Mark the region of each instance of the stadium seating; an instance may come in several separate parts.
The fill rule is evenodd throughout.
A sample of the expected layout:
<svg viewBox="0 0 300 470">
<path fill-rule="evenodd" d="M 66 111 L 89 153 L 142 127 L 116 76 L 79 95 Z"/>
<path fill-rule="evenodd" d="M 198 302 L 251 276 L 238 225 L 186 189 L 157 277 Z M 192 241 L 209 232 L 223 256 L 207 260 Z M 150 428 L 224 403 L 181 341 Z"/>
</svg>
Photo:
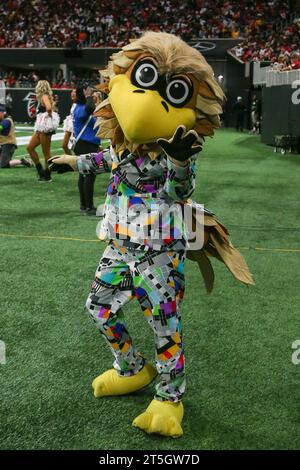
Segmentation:
<svg viewBox="0 0 300 470">
<path fill-rule="evenodd" d="M 132 38 L 140 35 L 145 29 L 160 30 L 180 35 L 186 40 L 220 38 L 244 38 L 242 42 L 231 50 L 232 55 L 243 62 L 256 61 L 267 61 L 274 65 L 275 70 L 292 70 L 300 67 L 299 35 L 300 31 L 300 14 L 297 9 L 296 2 L 284 0 L 275 0 L 267 2 L 259 1 L 235 0 L 210 2 L 205 0 L 145 0 L 138 2 L 128 2 L 124 0 L 90 0 L 88 9 L 82 7 L 80 0 L 34 0 L 30 2 L 23 0 L 9 0 L 1 6 L 4 27 L 0 33 L 0 48 L 11 48 L 100 47 L 120 47 Z M 8 88 L 21 88 L 34 87 L 40 77 L 40 72 L 12 69 L 0 69 L 0 77 Z M 96 83 L 98 79 L 95 72 L 84 70 L 69 73 L 67 80 L 61 76 L 53 77 L 44 72 L 42 76 L 50 82 L 53 88 L 69 88 L 87 83 Z"/>
<path fill-rule="evenodd" d="M 182 36 L 185 40 L 193 38 L 233 38 L 256 34 L 262 30 L 270 32 L 278 18 L 284 21 L 289 19 L 290 14 L 287 0 L 259 1 L 235 0 L 223 1 L 217 0 L 213 2 L 206 0 L 145 0 L 138 2 L 129 2 L 125 0 L 90 0 L 88 9 L 83 7 L 82 1 L 76 0 L 36 0 L 29 2 L 25 0 L 8 0 L 1 5 L 4 27 L 0 33 L 0 47 L 64 47 L 71 44 L 93 47 L 105 46 L 118 47 L 127 43 L 130 38 L 138 36 L 146 29 L 161 30 Z"/>
<path fill-rule="evenodd" d="M 275 28 L 271 21 L 269 24 L 268 21 L 256 22 L 253 27 L 248 29 L 246 33 L 246 39 L 238 45 L 233 48 L 232 51 L 236 57 L 244 62 L 257 61 L 261 62 L 264 61 L 274 63 L 280 69 L 286 69 L 292 65 L 292 56 L 300 53 L 299 41 L 300 29 L 300 13 L 294 12 L 289 20 L 287 18 L 283 19 L 279 17 L 279 21 L 276 21 Z"/>
</svg>

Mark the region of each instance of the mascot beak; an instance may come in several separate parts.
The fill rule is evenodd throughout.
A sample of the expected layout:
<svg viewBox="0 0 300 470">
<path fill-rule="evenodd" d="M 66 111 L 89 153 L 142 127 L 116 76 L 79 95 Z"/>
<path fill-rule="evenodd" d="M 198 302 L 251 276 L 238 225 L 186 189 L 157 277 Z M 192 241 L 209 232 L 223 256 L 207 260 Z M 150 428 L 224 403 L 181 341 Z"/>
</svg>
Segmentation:
<svg viewBox="0 0 300 470">
<path fill-rule="evenodd" d="M 126 138 L 130 142 L 139 144 L 156 142 L 157 138 L 163 138 L 170 139 L 179 125 L 184 125 L 187 130 L 193 128 L 196 120 L 196 115 L 194 110 L 190 108 L 176 108 L 161 97 L 158 91 L 139 88 L 132 84 L 127 75 L 123 74 L 118 74 L 109 82 L 109 101 Z"/>
</svg>

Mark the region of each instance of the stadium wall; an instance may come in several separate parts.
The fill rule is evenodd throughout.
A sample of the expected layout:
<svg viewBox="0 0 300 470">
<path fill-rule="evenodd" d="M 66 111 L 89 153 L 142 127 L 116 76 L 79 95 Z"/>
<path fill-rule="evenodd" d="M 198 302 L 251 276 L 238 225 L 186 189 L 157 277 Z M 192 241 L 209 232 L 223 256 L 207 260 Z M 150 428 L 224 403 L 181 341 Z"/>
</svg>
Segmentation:
<svg viewBox="0 0 300 470">
<path fill-rule="evenodd" d="M 106 64 L 111 54 L 119 50 L 115 48 L 71 48 L 73 49 L 57 48 L 39 49 L 33 48 L 28 49 L 20 48 L 0 48 L 0 65 L 15 67 L 27 66 L 30 64 L 35 67 L 42 66 L 54 67 L 60 64 L 67 64 L 67 66 L 88 67 L 100 67 Z M 228 48 L 230 49 L 239 43 L 241 39 L 214 39 L 208 40 L 196 39 L 188 43 L 201 52 L 205 57 L 210 58 L 225 59 Z"/>
<path fill-rule="evenodd" d="M 12 100 L 12 109 L 11 114 L 13 118 L 16 122 L 29 123 L 33 123 L 35 118 L 35 112 L 37 103 L 36 98 L 35 92 L 33 88 L 6 88 L 6 93 L 10 93 Z M 70 95 L 71 89 L 63 90 L 53 90 L 54 94 L 58 96 L 58 109 L 60 116 L 62 120 L 68 115 L 71 107 L 71 99 Z"/>
<path fill-rule="evenodd" d="M 104 67 L 112 53 L 116 52 L 119 49 L 109 48 L 56 49 L 35 49 L 0 49 L 0 64 L 6 67 L 17 67 L 35 70 L 42 69 L 46 67 L 54 70 L 65 64 L 65 69 L 87 68 L 100 69 Z M 227 54 L 227 51 L 241 41 L 239 40 L 226 39 L 215 39 L 213 40 L 198 40 L 190 41 L 190 44 L 202 53 L 206 58 L 213 68 L 216 77 L 222 76 L 222 86 L 228 98 L 225 113 L 226 118 L 225 125 L 229 126 L 233 125 L 233 118 L 229 112 L 237 95 L 243 96 L 247 104 L 249 93 L 249 80 L 244 78 L 244 64 L 241 64 Z M 34 89 L 19 88 L 21 89 L 12 88 L 5 91 L 12 95 L 13 101 L 13 106 L 12 115 L 17 122 L 31 122 L 33 119 L 29 110 L 32 105 Z M 59 101 L 59 111 L 62 119 L 68 114 L 71 105 L 70 98 L 70 90 L 62 90 L 60 89 L 53 92 L 58 95 Z"/>
<path fill-rule="evenodd" d="M 235 60 L 232 56 L 228 54 L 226 65 L 226 83 L 224 91 L 227 99 L 224 110 L 224 123 L 226 127 L 235 127 L 236 118 L 232 111 L 233 106 L 238 96 L 242 97 L 245 104 L 248 108 L 248 112 L 245 116 L 245 124 L 248 128 L 249 123 L 251 92 L 250 94 L 251 86 L 251 81 L 250 77 L 245 75 L 245 64 L 241 64 L 239 61 Z"/>
<path fill-rule="evenodd" d="M 300 90 L 288 85 L 282 85 L 284 86 L 263 87 L 262 112 L 262 142 L 269 145 L 274 145 L 274 139 L 275 135 L 283 135 L 288 134 L 300 137 Z"/>
</svg>

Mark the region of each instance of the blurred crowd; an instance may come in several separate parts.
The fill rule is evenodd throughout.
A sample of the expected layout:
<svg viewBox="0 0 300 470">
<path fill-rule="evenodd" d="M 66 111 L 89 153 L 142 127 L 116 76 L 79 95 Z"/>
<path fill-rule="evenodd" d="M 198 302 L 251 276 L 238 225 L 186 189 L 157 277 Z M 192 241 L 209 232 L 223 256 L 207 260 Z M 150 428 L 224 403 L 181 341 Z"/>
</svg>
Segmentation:
<svg viewBox="0 0 300 470">
<path fill-rule="evenodd" d="M 114 47 L 122 46 L 132 38 L 137 37 L 145 30 L 161 30 L 179 35 L 185 40 L 193 38 L 235 38 L 253 34 L 261 27 L 266 28 L 269 33 L 276 18 L 287 18 L 289 14 L 288 0 L 253 1 L 245 0 L 214 1 L 202 0 L 142 0 L 138 1 L 124 0 L 89 0 L 88 5 L 79 0 L 7 0 L 1 4 L 2 24 L 0 35 L 0 47 L 22 47 L 26 48 L 90 46 L 95 47 L 103 46 Z"/>
<path fill-rule="evenodd" d="M 0 47 L 34 48 L 55 47 L 121 47 L 133 38 L 138 37 L 146 30 L 163 31 L 179 35 L 186 40 L 204 38 L 245 38 L 242 42 L 231 51 L 244 62 L 255 61 L 266 61 L 278 64 L 280 69 L 294 68 L 299 60 L 300 13 L 298 18 L 296 14 L 300 2 L 296 0 L 271 0 L 267 1 L 233 0 L 225 1 L 217 0 L 213 2 L 206 0 L 142 0 L 138 1 L 124 0 L 90 0 L 88 6 L 80 0 L 7 0 L 1 4 L 2 27 L 0 33 Z M 10 86 L 27 86 L 40 78 L 33 72 L 18 75 L 10 74 L 6 79 Z M 75 75 L 75 79 L 52 81 L 52 86 L 68 88 L 79 82 Z"/>
<path fill-rule="evenodd" d="M 285 70 L 296 68 L 299 60 L 300 48 L 300 12 L 299 17 L 295 13 L 295 17 L 289 21 L 287 19 L 281 22 L 279 21 L 275 27 L 265 22 L 256 25 L 256 27 L 246 32 L 246 37 L 244 41 L 232 49 L 233 53 L 244 62 L 256 61 L 263 62 L 263 61 L 278 65 L 278 69 Z"/>
</svg>

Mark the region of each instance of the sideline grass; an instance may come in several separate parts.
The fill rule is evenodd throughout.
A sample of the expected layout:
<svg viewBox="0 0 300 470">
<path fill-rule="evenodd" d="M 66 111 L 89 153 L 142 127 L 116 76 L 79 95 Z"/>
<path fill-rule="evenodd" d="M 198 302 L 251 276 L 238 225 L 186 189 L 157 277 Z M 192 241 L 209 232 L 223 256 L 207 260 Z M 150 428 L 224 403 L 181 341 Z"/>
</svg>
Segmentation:
<svg viewBox="0 0 300 470">
<path fill-rule="evenodd" d="M 249 289 L 238 285 L 221 265 L 214 263 L 216 270 L 216 285 L 213 293 L 207 297 L 197 270 L 193 264 L 186 262 L 187 290 L 183 310 L 183 317 L 188 386 L 185 398 L 184 436 L 179 441 L 148 436 L 131 427 L 132 419 L 146 407 L 152 396 L 152 388 L 128 397 L 95 400 L 91 392 L 91 381 L 98 374 L 111 366 L 111 356 L 84 310 L 84 304 L 97 263 L 103 249 L 101 244 L 68 240 L 17 238 L 1 236 L 0 340 L 5 341 L 7 349 L 7 365 L 0 365 L 0 449 L 169 449 L 300 449 L 299 388 L 300 367 L 292 364 L 292 342 L 300 337 L 299 316 L 300 294 L 299 267 L 300 253 L 255 250 L 251 248 L 299 249 L 299 178 L 300 156 L 281 156 L 259 142 L 258 137 L 221 129 L 214 140 L 208 140 L 198 163 L 197 187 L 194 199 L 212 209 L 230 229 L 234 244 L 249 248 L 243 252 L 255 277 L 256 287 Z M 79 216 L 76 174 L 56 175 L 52 184 L 37 184 L 34 169 L 0 170 L 0 233 L 88 239 L 95 239 L 96 219 Z M 140 349 L 149 359 L 153 359 L 153 337 L 136 303 L 130 303 L 125 311 L 129 327 Z M 96 178 L 96 199 L 103 201 L 108 178 L 106 174 Z M 59 143 L 53 143 L 53 155 L 59 150 Z M 26 153 L 21 146 L 16 154 Z"/>
</svg>

